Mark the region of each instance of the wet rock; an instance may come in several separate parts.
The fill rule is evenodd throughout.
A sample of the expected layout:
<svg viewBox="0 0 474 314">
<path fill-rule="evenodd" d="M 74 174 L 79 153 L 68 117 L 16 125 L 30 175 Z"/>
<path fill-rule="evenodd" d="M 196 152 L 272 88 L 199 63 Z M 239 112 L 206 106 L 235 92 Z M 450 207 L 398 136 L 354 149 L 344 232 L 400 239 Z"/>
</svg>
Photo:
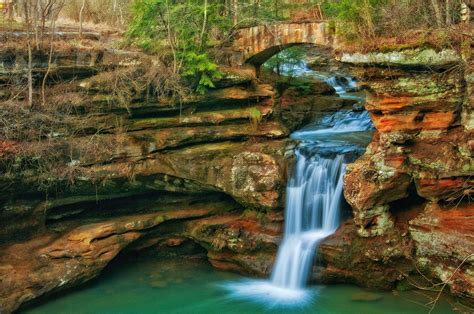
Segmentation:
<svg viewBox="0 0 474 314">
<path fill-rule="evenodd" d="M 316 120 L 324 115 L 324 113 L 337 111 L 344 109 L 350 110 L 354 104 L 355 101 L 343 99 L 336 96 L 316 95 L 303 95 L 290 89 L 284 92 L 284 93 L 280 98 L 280 104 L 277 112 L 283 124 L 291 131 L 293 131 L 303 126 Z"/>
<path fill-rule="evenodd" d="M 228 142 L 213 144 L 200 145 L 173 152 L 155 155 L 151 158 L 138 162 L 134 166 L 134 172 L 137 177 L 155 177 L 153 184 L 158 188 L 173 190 L 173 186 L 179 188 L 183 179 L 196 183 L 204 188 L 224 191 L 243 204 L 255 207 L 268 208 L 277 208 L 281 206 L 280 202 L 282 189 L 285 185 L 284 161 L 283 157 L 285 151 L 286 141 L 273 141 L 268 143 L 263 147 L 257 144 L 237 143 Z M 96 180 L 102 181 L 111 178 L 117 178 L 124 166 L 121 162 L 104 166 L 95 166 L 90 168 L 89 175 Z M 157 173 L 174 178 L 180 178 L 177 183 L 163 181 L 156 177 Z"/>
<path fill-rule="evenodd" d="M 268 276 L 271 270 L 282 231 L 282 219 L 281 214 L 260 214 L 253 212 L 240 217 L 230 215 L 213 217 L 206 219 L 202 219 L 196 222 L 187 224 L 188 231 L 185 232 L 193 239 L 208 249 L 208 256 L 209 260 L 214 267 L 224 270 L 228 270 L 246 274 L 261 276 Z"/>
<path fill-rule="evenodd" d="M 382 235 L 376 237 L 366 238 L 360 237 L 357 232 L 357 226 L 351 221 L 347 221 L 332 235 L 323 241 L 319 247 L 316 266 L 313 271 L 313 280 L 320 283 L 352 283 L 372 289 L 391 290 L 403 277 L 403 273 L 410 273 L 413 269 L 413 265 L 410 261 L 413 247 L 410 239 L 402 237 L 397 228 L 392 228 Z"/>
<path fill-rule="evenodd" d="M 458 117 L 455 112 L 444 112 L 422 113 L 415 111 L 413 112 L 396 114 L 384 115 L 372 114 L 372 117 L 374 124 L 378 131 L 382 132 L 403 131 L 407 132 L 425 130 L 446 130 L 455 123 Z"/>
<path fill-rule="evenodd" d="M 243 69 L 236 68 L 232 68 L 222 67 L 218 70 L 223 74 L 220 78 L 212 80 L 215 87 L 219 89 L 228 87 L 232 86 L 245 85 L 250 84 L 256 77 L 255 69 L 251 68 L 241 68 Z"/>
<path fill-rule="evenodd" d="M 389 211 L 389 205 L 383 205 L 361 211 L 354 210 L 354 220 L 355 224 L 359 227 L 357 231 L 361 237 L 369 237 L 378 236 L 384 234 L 390 230 L 394 227 L 394 222 L 392 217 Z"/>
</svg>

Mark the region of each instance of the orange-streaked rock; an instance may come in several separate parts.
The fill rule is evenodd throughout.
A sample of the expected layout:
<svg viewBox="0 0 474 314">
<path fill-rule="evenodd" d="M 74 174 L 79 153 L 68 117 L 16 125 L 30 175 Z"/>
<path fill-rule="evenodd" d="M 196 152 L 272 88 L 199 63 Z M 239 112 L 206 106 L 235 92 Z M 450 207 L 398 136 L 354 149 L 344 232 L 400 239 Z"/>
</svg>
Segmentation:
<svg viewBox="0 0 474 314">
<path fill-rule="evenodd" d="M 423 197 L 427 199 L 434 200 L 446 199 L 451 201 L 463 196 L 468 198 L 470 194 L 474 194 L 472 187 L 474 187 L 474 179 L 469 177 L 452 177 L 454 178 L 430 179 L 415 179 L 418 194 Z"/>
<path fill-rule="evenodd" d="M 453 293 L 460 295 L 464 294 L 469 297 L 474 297 L 474 211 L 474 205 L 469 203 L 445 208 L 441 208 L 433 204 L 427 206 L 424 212 L 410 222 L 410 232 L 415 242 L 417 261 L 420 268 L 424 271 L 426 275 L 432 276 L 443 282 L 447 283 Z"/>
<path fill-rule="evenodd" d="M 416 111 L 414 112 L 409 112 L 390 114 L 372 114 L 372 119 L 378 131 L 383 132 L 404 131 L 435 130 L 446 130 L 456 121 L 457 115 L 453 112 L 441 112 L 421 113 Z"/>
</svg>

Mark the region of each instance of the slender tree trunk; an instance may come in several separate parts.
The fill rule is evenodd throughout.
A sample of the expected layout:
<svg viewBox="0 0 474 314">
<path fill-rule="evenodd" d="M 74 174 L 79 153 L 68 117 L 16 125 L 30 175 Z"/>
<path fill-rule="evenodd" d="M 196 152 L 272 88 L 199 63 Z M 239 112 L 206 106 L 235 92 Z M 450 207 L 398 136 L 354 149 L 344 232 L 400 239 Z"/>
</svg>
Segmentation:
<svg viewBox="0 0 474 314">
<path fill-rule="evenodd" d="M 46 89 L 46 83 L 49 75 L 51 71 L 52 58 L 53 52 L 53 47 L 55 28 L 55 19 L 54 17 L 51 21 L 50 48 L 48 62 L 48 67 L 45 75 L 42 82 L 41 95 L 42 93 L 42 105 L 45 106 L 46 104 L 46 97 L 45 93 Z"/>
<path fill-rule="evenodd" d="M 362 17 L 365 22 L 364 29 L 366 36 L 369 38 L 375 37 L 375 27 L 372 18 L 371 6 L 368 0 L 364 0 L 362 10 Z"/>
<path fill-rule="evenodd" d="M 222 12 L 225 17 L 228 17 L 229 15 L 229 11 L 228 4 L 229 6 L 228 0 L 224 0 L 224 6 L 222 10 Z"/>
<path fill-rule="evenodd" d="M 168 0 L 165 2 L 166 8 L 165 18 L 163 18 L 163 20 L 166 24 L 168 41 L 172 52 L 173 58 L 173 73 L 176 74 L 178 73 L 178 64 L 177 53 L 175 47 L 175 41 L 173 40 L 173 36 L 170 23 L 170 17 Z"/>
<path fill-rule="evenodd" d="M 119 22 L 121 26 L 124 26 L 125 22 L 123 10 L 122 6 L 119 3 L 118 7 L 119 13 Z"/>
<path fill-rule="evenodd" d="M 232 0 L 232 10 L 233 24 L 234 26 L 238 24 L 238 6 L 238 0 Z"/>
<path fill-rule="evenodd" d="M 83 33 L 83 13 L 85 8 L 86 2 L 86 0 L 83 0 L 79 15 L 79 35 L 82 39 Z"/>
<path fill-rule="evenodd" d="M 11 22 L 13 19 L 13 8 L 14 10 L 13 5 L 14 7 L 13 2 L 8 2 L 7 4 L 8 20 L 9 21 Z"/>
<path fill-rule="evenodd" d="M 450 26 L 451 24 L 451 1 L 449 0 L 445 0 L 445 18 L 446 18 L 445 22 L 446 26 Z"/>
<path fill-rule="evenodd" d="M 440 9 L 438 2 L 438 0 L 431 0 L 431 3 L 435 14 L 436 22 L 438 27 L 442 27 L 443 25 L 442 17 Z"/>
<path fill-rule="evenodd" d="M 27 1 L 24 1 L 23 5 L 25 17 L 26 29 L 27 40 L 28 60 L 28 71 L 27 75 L 28 79 L 28 105 L 31 109 L 33 106 L 33 87 L 32 66 L 32 48 L 30 32 L 29 10 L 29 6 Z"/>
<path fill-rule="evenodd" d="M 39 20 L 40 0 L 36 0 L 34 8 L 33 18 L 34 20 L 35 41 L 37 51 L 38 50 L 40 50 L 40 42 L 39 38 L 40 38 L 38 27 L 39 29 L 38 20 Z"/>
<path fill-rule="evenodd" d="M 201 48 L 203 43 L 204 37 L 205 32 L 207 24 L 208 6 L 208 0 L 204 0 L 204 10 L 203 23 L 200 38 L 200 48 Z"/>
</svg>

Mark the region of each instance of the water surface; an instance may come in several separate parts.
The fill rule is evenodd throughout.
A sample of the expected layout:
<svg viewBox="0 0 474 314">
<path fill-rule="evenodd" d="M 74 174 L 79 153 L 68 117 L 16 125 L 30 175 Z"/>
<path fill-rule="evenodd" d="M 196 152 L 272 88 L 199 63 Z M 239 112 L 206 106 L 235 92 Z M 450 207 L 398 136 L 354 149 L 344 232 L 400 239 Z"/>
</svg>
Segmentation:
<svg viewBox="0 0 474 314">
<path fill-rule="evenodd" d="M 116 261 L 109 266 L 100 278 L 82 288 L 54 298 L 48 302 L 26 311 L 31 314 L 74 313 L 92 314 L 101 313 L 105 314 L 189 313 L 217 314 L 224 313 L 317 313 L 322 314 L 357 313 L 414 314 L 427 313 L 428 309 L 421 304 L 429 302 L 428 298 L 419 293 L 409 292 L 369 293 L 356 287 L 347 285 L 313 286 L 309 289 L 315 296 L 305 305 L 288 307 L 264 302 L 259 302 L 236 299 L 222 287 L 229 282 L 245 282 L 244 278 L 235 274 L 214 270 L 207 262 L 190 261 L 183 259 L 161 259 L 142 257 L 141 258 Z M 442 299 L 433 313 L 453 313 L 452 307 L 447 299 Z M 374 299 L 372 301 L 355 301 L 364 298 Z"/>
</svg>

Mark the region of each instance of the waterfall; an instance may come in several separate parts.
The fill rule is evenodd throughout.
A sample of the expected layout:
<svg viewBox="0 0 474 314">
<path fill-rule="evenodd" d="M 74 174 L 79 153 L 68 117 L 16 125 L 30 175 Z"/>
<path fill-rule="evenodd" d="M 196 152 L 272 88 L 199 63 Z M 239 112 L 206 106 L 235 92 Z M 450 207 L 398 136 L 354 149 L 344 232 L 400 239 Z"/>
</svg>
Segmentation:
<svg viewBox="0 0 474 314">
<path fill-rule="evenodd" d="M 272 272 L 271 283 L 276 286 L 287 289 L 299 289 L 304 288 L 308 280 L 317 246 L 321 240 L 334 233 L 339 225 L 340 207 L 342 201 L 343 187 L 343 178 L 346 166 L 345 159 L 347 153 L 357 149 L 352 145 L 331 139 L 331 135 L 343 133 L 348 133 L 366 131 L 371 129 L 372 125 L 368 112 L 343 111 L 330 114 L 318 121 L 292 134 L 291 138 L 303 141 L 296 150 L 296 165 L 287 187 L 284 237 Z M 356 87 L 354 81 L 348 77 L 333 76 L 326 80 L 336 91 L 341 96 L 346 93 L 346 89 Z"/>
<path fill-rule="evenodd" d="M 252 281 L 241 284 L 235 284 L 227 286 L 235 297 L 255 299 L 273 304 L 287 305 L 305 303 L 308 299 L 308 290 L 304 289 L 309 279 L 318 244 L 337 230 L 340 222 L 341 205 L 343 201 L 343 179 L 347 163 L 352 161 L 355 156 L 362 154 L 366 143 L 360 144 L 361 140 L 373 127 L 368 113 L 361 110 L 357 111 L 347 110 L 329 113 L 317 121 L 293 133 L 291 138 L 300 142 L 295 151 L 296 161 L 292 175 L 287 184 L 284 235 L 272 271 L 272 275 L 270 281 Z M 341 97 L 364 101 L 360 96 L 346 93 L 348 88 L 354 89 L 355 84 L 351 78 L 347 77 L 343 79 L 335 77 L 325 77 L 326 82 L 332 86 Z"/>
<path fill-rule="evenodd" d="M 348 90 L 352 90 L 356 88 L 357 84 L 355 80 L 351 77 L 338 75 L 336 75 L 325 78 L 326 83 L 334 88 L 337 94 L 341 95 L 342 94 L 346 94 Z"/>
<path fill-rule="evenodd" d="M 345 168 L 344 155 L 337 155 L 333 160 L 316 155 L 307 158 L 301 151 L 296 152 L 297 160 L 295 170 L 287 188 L 287 194 L 285 218 L 285 236 L 278 253 L 271 280 L 272 284 L 283 288 L 300 289 L 305 286 L 311 268 L 316 247 L 319 242 L 337 229 L 339 222 L 339 211 L 342 195 L 343 176 Z"/>
</svg>

